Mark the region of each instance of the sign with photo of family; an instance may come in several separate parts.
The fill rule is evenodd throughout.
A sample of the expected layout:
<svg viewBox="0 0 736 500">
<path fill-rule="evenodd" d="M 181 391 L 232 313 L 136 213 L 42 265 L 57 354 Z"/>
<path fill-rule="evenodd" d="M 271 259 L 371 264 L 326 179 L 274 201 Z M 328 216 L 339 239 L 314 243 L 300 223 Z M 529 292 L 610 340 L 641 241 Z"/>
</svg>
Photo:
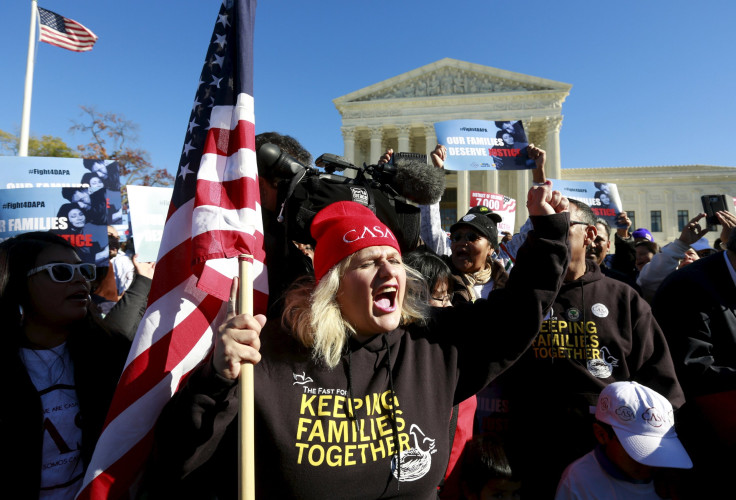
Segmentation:
<svg viewBox="0 0 736 500">
<path fill-rule="evenodd" d="M 99 267 L 106 267 L 108 262 L 108 248 L 107 225 L 104 218 L 95 220 L 96 214 L 105 214 L 105 202 L 103 198 L 93 202 L 88 199 L 83 203 L 70 201 L 75 189 L 85 189 L 70 187 L 58 188 L 31 187 L 22 189 L 0 189 L 0 239 L 4 240 L 22 233 L 37 231 L 46 231 L 59 235 L 71 243 L 75 248 L 82 261 L 95 264 Z"/>
<path fill-rule="evenodd" d="M 119 173 L 119 167 L 117 161 L 73 158 L 29 157 L 0 157 L 0 188 L 4 189 L 40 187 L 86 187 L 88 197 L 105 199 L 105 220 L 101 223 L 112 225 L 121 224 L 123 220 Z M 81 193 L 74 195 L 79 199 L 74 201 L 86 203 Z"/>
<path fill-rule="evenodd" d="M 502 217 L 502 221 L 496 225 L 499 233 L 499 239 L 502 232 L 508 232 L 514 235 L 514 228 L 516 213 L 516 200 L 501 194 L 472 191 L 470 193 L 470 208 L 477 206 L 485 206 Z"/>
<path fill-rule="evenodd" d="M 77 250 L 83 260 L 101 266 L 107 266 L 108 252 L 107 225 L 122 222 L 122 202 L 117 163 L 109 160 L 85 160 L 77 158 L 15 157 L 0 157 L 0 238 L 5 239 L 21 233 L 33 231 L 51 231 L 67 239 Z"/>
<path fill-rule="evenodd" d="M 445 161 L 445 168 L 449 170 L 518 170 L 535 168 L 535 162 L 528 157 L 528 140 L 521 120 L 501 121 L 469 120 L 450 120 L 436 123 L 434 125 L 438 143 L 445 145 L 447 149 L 447 157 Z"/>
<path fill-rule="evenodd" d="M 607 221 L 612 228 L 617 228 L 616 216 L 623 211 L 621 200 L 617 188 L 616 184 L 612 183 L 581 181 L 557 180 L 551 179 L 552 183 L 552 188 L 561 192 L 561 194 L 568 198 L 573 198 L 589 205 L 596 216 Z"/>
</svg>

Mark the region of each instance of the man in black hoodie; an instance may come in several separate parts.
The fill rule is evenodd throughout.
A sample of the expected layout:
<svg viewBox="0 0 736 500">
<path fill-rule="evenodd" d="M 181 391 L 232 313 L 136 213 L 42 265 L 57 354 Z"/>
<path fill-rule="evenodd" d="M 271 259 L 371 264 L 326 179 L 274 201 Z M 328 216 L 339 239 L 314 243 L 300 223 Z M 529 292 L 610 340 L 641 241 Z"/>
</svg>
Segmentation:
<svg viewBox="0 0 736 500">
<path fill-rule="evenodd" d="M 531 348 L 502 378 L 502 383 L 510 384 L 511 431 L 519 461 L 517 470 L 522 473 L 524 496 L 528 498 L 553 498 L 556 485 L 565 466 L 595 446 L 594 436 L 591 432 L 592 414 L 600 391 L 611 382 L 632 380 L 652 388 L 667 398 L 676 409 L 685 402 L 665 339 L 647 304 L 634 289 L 622 282 L 604 276 L 596 262 L 586 259 L 586 251 L 597 235 L 595 215 L 586 204 L 570 199 L 571 220 L 568 237 L 571 243 L 571 260 L 563 285 Z"/>
</svg>

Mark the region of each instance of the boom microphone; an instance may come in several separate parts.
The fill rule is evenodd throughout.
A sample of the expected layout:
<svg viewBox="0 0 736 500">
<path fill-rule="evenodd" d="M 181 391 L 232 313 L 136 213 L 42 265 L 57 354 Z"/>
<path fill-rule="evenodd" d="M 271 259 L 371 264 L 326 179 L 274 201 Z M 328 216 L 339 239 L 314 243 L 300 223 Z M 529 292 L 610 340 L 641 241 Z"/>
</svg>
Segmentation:
<svg viewBox="0 0 736 500">
<path fill-rule="evenodd" d="M 425 163 L 421 161 L 409 159 L 397 159 L 395 164 L 396 172 L 393 184 L 397 187 L 398 192 L 408 199 L 420 205 L 430 205 L 438 202 L 444 193 L 445 189 L 445 174 L 444 170 Z"/>
</svg>

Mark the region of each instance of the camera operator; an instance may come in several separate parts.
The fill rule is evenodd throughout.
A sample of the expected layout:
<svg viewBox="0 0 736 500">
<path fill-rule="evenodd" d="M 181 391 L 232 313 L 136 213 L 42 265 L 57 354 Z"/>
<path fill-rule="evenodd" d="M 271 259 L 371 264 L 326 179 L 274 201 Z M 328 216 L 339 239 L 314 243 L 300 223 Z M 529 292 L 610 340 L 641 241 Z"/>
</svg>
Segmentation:
<svg viewBox="0 0 736 500">
<path fill-rule="evenodd" d="M 283 305 L 282 298 L 284 292 L 293 281 L 302 276 L 313 274 L 312 260 L 295 246 L 287 235 L 285 224 L 278 222 L 278 209 L 290 181 L 289 177 L 275 170 L 272 165 L 258 160 L 259 185 L 264 233 L 264 245 L 267 258 L 269 294 L 267 318 L 280 317 Z M 256 135 L 256 151 L 258 152 L 263 145 L 269 143 L 276 145 L 285 153 L 291 156 L 303 165 L 312 166 L 312 156 L 295 138 L 275 132 L 266 132 Z"/>
<path fill-rule="evenodd" d="M 269 318 L 279 316 L 284 305 L 280 300 L 288 286 L 301 276 L 310 275 L 313 271 L 309 252 L 303 253 L 298 244 L 314 244 L 310 229 L 311 221 L 318 211 L 335 202 L 352 201 L 367 207 L 391 230 L 403 252 L 414 250 L 419 242 L 420 211 L 416 204 L 436 203 L 444 192 L 445 181 L 443 172 L 426 164 L 426 157 L 412 153 L 403 153 L 394 161 L 358 167 L 336 155 L 324 154 L 315 161 L 324 171 L 311 167 L 311 157 L 293 138 L 274 133 L 256 135 L 256 143 L 268 266 L 269 294 Z M 356 170 L 355 177 L 338 174 L 346 169 Z"/>
</svg>

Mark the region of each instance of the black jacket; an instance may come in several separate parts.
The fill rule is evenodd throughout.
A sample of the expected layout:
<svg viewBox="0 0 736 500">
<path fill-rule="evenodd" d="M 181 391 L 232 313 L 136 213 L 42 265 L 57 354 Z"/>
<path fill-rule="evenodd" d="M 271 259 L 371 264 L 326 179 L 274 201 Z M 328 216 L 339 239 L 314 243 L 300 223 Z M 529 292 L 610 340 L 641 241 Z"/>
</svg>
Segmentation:
<svg viewBox="0 0 736 500">
<path fill-rule="evenodd" d="M 688 398 L 708 394 L 736 390 L 736 290 L 724 258 L 725 254 L 720 252 L 700 260 L 670 274 L 659 288 L 654 298 L 652 308 L 668 340 L 679 377 Z"/>
<path fill-rule="evenodd" d="M 121 297 L 104 318 L 104 324 L 109 331 L 123 335 L 131 341 L 134 339 L 139 324 L 142 319 L 147 307 L 148 296 L 151 288 L 152 280 L 142 275 L 136 274 L 131 284 Z"/>
<path fill-rule="evenodd" d="M 524 498 L 552 498 L 561 474 L 567 464 L 591 450 L 595 443 L 591 427 L 592 421 L 591 408 L 595 407 L 600 391 L 612 382 L 634 380 L 664 395 L 676 409 L 684 404 L 684 396 L 677 379 L 668 346 L 647 302 L 631 286 L 604 276 L 595 262 L 587 260 L 585 274 L 577 280 L 565 282 L 530 349 L 498 381 L 510 396 L 510 422 L 514 443 L 521 454 L 522 474 L 529 474 L 533 481 L 524 481 Z M 556 442 L 540 446 L 547 438 Z M 513 311 L 508 314 L 523 314 L 523 311 Z M 524 453 L 533 448 L 535 453 Z"/>
<path fill-rule="evenodd" d="M 42 443 L 44 424 L 40 398 L 19 356 L 19 348 L 7 341 L 0 353 L 0 377 L 7 384 L 0 408 L 0 440 L 10 453 L 0 470 L 0 483 L 13 492 L 13 499 L 38 499 L 40 484 Z M 123 336 L 108 333 L 101 328 L 81 329 L 68 338 L 67 343 L 74 367 L 74 375 L 77 395 L 79 402 L 79 420 L 82 431 L 81 456 L 86 468 L 100 434 L 116 386 L 131 344 Z"/>
</svg>

